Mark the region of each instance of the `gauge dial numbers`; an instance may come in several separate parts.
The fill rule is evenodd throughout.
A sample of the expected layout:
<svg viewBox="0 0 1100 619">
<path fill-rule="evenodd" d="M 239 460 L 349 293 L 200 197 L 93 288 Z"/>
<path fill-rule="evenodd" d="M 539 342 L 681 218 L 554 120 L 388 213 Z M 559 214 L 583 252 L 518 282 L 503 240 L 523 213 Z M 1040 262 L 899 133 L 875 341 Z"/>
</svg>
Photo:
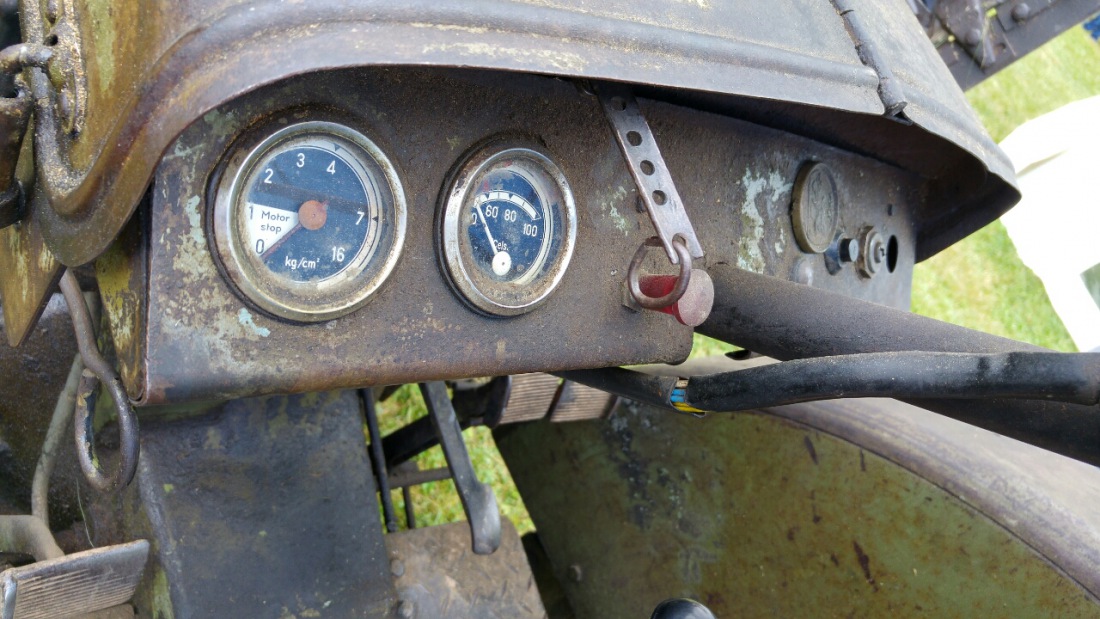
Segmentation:
<svg viewBox="0 0 1100 619">
<path fill-rule="evenodd" d="M 280 128 L 250 148 L 243 145 L 230 156 L 217 184 L 212 217 L 215 252 L 231 282 L 249 302 L 278 317 L 305 322 L 330 320 L 360 308 L 387 278 L 399 256 L 405 235 L 406 209 L 402 186 L 393 165 L 373 142 L 354 130 L 336 123 L 313 121 Z"/>
<path fill-rule="evenodd" d="M 451 176 L 442 204 L 439 218 L 441 255 L 449 281 L 466 303 L 480 312 L 498 316 L 512 316 L 531 311 L 545 301 L 560 282 L 571 257 L 576 235 L 576 211 L 572 194 L 562 172 L 547 155 L 531 147 L 502 148 L 498 145 L 490 145 L 467 156 Z"/>
</svg>

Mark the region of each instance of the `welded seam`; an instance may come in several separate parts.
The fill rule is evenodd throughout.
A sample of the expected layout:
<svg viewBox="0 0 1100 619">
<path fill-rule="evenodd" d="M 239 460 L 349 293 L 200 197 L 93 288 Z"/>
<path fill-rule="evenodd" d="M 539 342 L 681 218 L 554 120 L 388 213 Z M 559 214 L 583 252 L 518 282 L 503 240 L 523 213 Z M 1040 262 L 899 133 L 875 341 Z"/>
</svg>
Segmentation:
<svg viewBox="0 0 1100 619">
<path fill-rule="evenodd" d="M 868 29 L 853 5 L 856 0 L 832 0 L 837 12 L 845 21 L 847 31 L 852 39 L 861 62 L 876 72 L 879 80 L 878 94 L 885 108 L 884 116 L 890 117 L 909 122 L 903 111 L 908 102 L 892 71 L 885 61 L 879 49 L 872 41 Z"/>
</svg>

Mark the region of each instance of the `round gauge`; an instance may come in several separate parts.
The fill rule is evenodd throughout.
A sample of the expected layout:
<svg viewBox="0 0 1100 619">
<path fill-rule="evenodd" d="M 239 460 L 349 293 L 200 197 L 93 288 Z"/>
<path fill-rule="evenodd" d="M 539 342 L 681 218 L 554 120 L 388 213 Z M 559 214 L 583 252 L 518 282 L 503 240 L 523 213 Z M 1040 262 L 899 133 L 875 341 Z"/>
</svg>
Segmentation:
<svg viewBox="0 0 1100 619">
<path fill-rule="evenodd" d="M 482 312 L 500 316 L 513 316 L 532 310 L 546 300 L 560 282 L 571 256 L 576 236 L 576 211 L 571 191 L 563 174 L 548 156 L 531 147 L 502 148 L 498 145 L 490 145 L 467 156 L 452 175 L 441 205 L 440 230 L 442 260 L 452 285 L 469 305 Z"/>
<path fill-rule="evenodd" d="M 267 135 L 250 147 L 246 143 L 231 154 L 217 186 L 212 219 L 215 246 L 226 274 L 241 294 L 254 305 L 278 317 L 307 322 L 327 320 L 349 313 L 365 303 L 392 271 L 402 247 L 406 223 L 406 208 L 402 187 L 394 167 L 376 145 L 360 133 L 338 124 L 316 121 L 291 125 Z"/>
</svg>

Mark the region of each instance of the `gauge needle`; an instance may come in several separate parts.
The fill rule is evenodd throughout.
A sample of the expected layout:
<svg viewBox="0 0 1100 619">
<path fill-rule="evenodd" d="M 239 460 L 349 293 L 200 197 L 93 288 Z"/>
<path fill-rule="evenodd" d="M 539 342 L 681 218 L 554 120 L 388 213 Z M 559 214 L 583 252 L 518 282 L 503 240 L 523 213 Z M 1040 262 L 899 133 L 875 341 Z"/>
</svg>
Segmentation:
<svg viewBox="0 0 1100 619">
<path fill-rule="evenodd" d="M 316 200 L 308 200 L 301 205 L 298 210 L 298 223 L 261 255 L 261 259 L 266 260 L 299 229 L 304 228 L 308 230 L 317 230 L 324 226 L 327 220 L 327 202 L 320 202 Z"/>
<path fill-rule="evenodd" d="M 504 251 L 498 251 L 495 241 L 492 235 L 486 219 L 479 204 L 474 205 L 481 220 L 493 253 L 492 268 L 493 272 L 498 276 L 502 276 L 509 272 L 511 268 L 511 258 L 508 252 Z"/>
</svg>

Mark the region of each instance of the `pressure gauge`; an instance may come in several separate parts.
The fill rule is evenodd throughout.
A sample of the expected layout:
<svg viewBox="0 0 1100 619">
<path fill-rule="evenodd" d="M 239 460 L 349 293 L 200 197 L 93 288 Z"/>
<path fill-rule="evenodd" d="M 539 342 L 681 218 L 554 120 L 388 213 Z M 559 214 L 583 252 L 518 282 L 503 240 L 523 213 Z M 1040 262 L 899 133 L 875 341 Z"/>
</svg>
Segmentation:
<svg viewBox="0 0 1100 619">
<path fill-rule="evenodd" d="M 391 273 L 401 251 L 406 228 L 406 207 L 402 186 L 395 169 L 380 149 L 364 135 L 338 123 L 314 121 L 286 126 L 240 146 L 231 154 L 217 184 L 212 215 L 213 240 L 218 257 L 231 283 L 246 300 L 277 317 L 306 322 L 325 321 L 348 313 L 363 305 Z"/>
<path fill-rule="evenodd" d="M 577 218 L 573 197 L 563 173 L 548 155 L 532 146 L 512 146 L 496 143 L 484 147 L 465 157 L 451 176 L 442 199 L 438 218 L 441 258 L 449 280 L 462 299 L 474 309 L 490 315 L 513 316 L 530 311 L 545 301 L 559 284 L 570 260 L 576 238 Z"/>
</svg>

